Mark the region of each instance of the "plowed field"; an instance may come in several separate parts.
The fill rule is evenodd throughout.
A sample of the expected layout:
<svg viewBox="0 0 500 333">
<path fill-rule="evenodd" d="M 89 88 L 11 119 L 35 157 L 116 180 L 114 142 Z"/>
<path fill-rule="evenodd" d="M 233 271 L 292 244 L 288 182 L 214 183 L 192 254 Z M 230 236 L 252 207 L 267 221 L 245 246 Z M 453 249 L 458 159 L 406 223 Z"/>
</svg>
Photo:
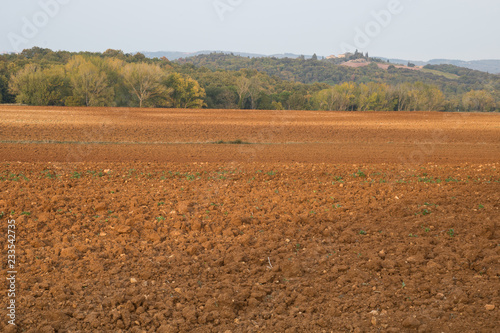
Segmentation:
<svg viewBox="0 0 500 333">
<path fill-rule="evenodd" d="M 269 111 L 119 109 L 107 108 L 55 108 L 0 106 L 0 220 L 2 224 L 2 279 L 8 278 L 8 220 L 16 220 L 15 326 L 8 324 L 9 280 L 1 285 L 0 332 L 498 332 L 500 321 L 500 116 L 496 114 L 452 114 L 436 113 Z"/>
</svg>

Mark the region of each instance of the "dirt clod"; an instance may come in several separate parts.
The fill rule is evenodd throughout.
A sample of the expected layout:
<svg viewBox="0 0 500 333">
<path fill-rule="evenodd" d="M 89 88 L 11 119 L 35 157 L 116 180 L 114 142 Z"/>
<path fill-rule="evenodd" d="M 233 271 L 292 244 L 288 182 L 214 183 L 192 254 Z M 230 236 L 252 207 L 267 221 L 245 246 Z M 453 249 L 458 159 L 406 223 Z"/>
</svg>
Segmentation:
<svg viewBox="0 0 500 333">
<path fill-rule="evenodd" d="M 491 304 L 487 304 L 486 306 L 485 304 L 485 309 L 488 311 L 493 311 L 496 307 L 495 305 Z"/>
</svg>

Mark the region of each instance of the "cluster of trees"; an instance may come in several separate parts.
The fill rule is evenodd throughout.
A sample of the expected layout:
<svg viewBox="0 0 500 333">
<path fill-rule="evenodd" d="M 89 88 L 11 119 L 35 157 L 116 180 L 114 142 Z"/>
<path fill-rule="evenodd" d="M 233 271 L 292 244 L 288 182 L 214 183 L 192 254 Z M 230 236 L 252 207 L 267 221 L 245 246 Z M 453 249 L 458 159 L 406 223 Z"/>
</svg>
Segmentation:
<svg viewBox="0 0 500 333">
<path fill-rule="evenodd" d="M 128 62 L 116 57 L 110 56 L 106 57 L 80 54 L 71 56 L 66 63 L 47 64 L 35 61 L 29 62 L 11 75 L 8 81 L 8 91 L 14 98 L 14 102 L 31 105 L 101 106 L 176 107 L 189 108 L 200 108 L 204 106 L 205 91 L 198 82 L 188 76 L 182 75 L 174 71 L 167 60 L 156 63 L 140 62 Z"/>
<path fill-rule="evenodd" d="M 213 71 L 186 64 L 181 69 L 197 80 L 206 91 L 206 103 L 209 108 L 279 109 L 300 110 L 346 110 L 375 111 L 384 110 L 405 111 L 424 110 L 447 111 L 492 111 L 500 109 L 500 104 L 494 97 L 491 91 L 487 89 L 472 90 L 463 94 L 448 98 L 445 93 L 438 85 L 419 81 L 409 82 L 404 80 L 392 84 L 372 81 L 358 83 L 354 81 L 348 81 L 333 85 L 322 83 L 305 84 L 281 79 L 256 70 L 244 69 L 236 71 L 229 71 L 219 70 Z"/>
<path fill-rule="evenodd" d="M 493 97 L 488 91 L 482 90 L 472 90 L 463 96 L 462 101 L 463 106 L 466 111 L 476 111 L 485 112 L 492 111 L 496 109 L 500 108 L 499 103 L 495 103 L 495 99 Z"/>
<path fill-rule="evenodd" d="M 433 111 L 440 111 L 444 109 L 445 103 L 444 95 L 438 87 L 420 82 L 412 83 L 405 83 L 394 86 L 390 86 L 384 83 L 378 83 L 370 82 L 366 84 L 357 84 L 353 82 L 349 82 L 326 89 L 322 90 L 312 96 L 312 102 L 315 108 L 322 110 L 337 110 L 344 111 L 353 110 L 366 111 L 370 110 L 377 111 L 387 110 L 404 111 L 426 110 Z"/>
<path fill-rule="evenodd" d="M 500 75 L 491 74 L 451 65 L 426 65 L 423 70 L 413 70 L 389 66 L 388 70 L 380 68 L 376 63 L 383 61 L 358 52 L 344 59 L 332 59 L 320 60 L 300 58 L 296 59 L 286 58 L 280 59 L 271 57 L 265 58 L 251 58 L 219 53 L 213 53 L 177 60 L 179 64 L 186 65 L 190 64 L 200 68 L 207 68 L 213 71 L 239 71 L 243 69 L 255 70 L 283 80 L 297 82 L 305 84 L 324 83 L 333 86 L 351 82 L 359 85 L 374 82 L 380 84 L 385 84 L 395 89 L 404 85 L 419 82 L 425 85 L 437 87 L 443 92 L 445 100 L 444 109 L 448 111 L 465 110 L 474 110 L 464 103 L 464 96 L 471 91 L 482 91 L 486 99 L 493 98 L 493 105 L 484 109 L 496 110 L 500 109 Z M 372 63 L 367 66 L 355 68 L 340 65 L 344 61 L 362 58 Z"/>
<path fill-rule="evenodd" d="M 351 68 L 335 64 L 328 60 L 304 59 L 247 58 L 216 53 L 171 62 L 164 58 L 147 59 L 143 54 L 126 54 L 118 50 L 109 50 L 101 53 L 54 51 L 34 47 L 19 54 L 0 55 L 0 102 L 39 105 L 155 107 L 198 108 L 222 108 L 306 110 L 395 110 L 492 111 L 500 109 L 500 76 L 470 70 L 448 65 L 430 66 L 424 71 L 420 71 L 392 68 L 385 70 L 373 63 L 366 67 Z M 374 60 L 361 53 L 354 53 L 352 57 Z"/>
</svg>

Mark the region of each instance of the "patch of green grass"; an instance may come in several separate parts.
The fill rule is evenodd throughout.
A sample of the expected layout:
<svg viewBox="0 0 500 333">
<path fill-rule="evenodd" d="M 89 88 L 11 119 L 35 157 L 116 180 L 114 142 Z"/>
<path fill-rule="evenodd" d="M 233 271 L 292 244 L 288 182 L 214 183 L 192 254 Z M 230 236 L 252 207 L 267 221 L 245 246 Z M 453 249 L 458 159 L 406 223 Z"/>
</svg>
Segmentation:
<svg viewBox="0 0 500 333">
<path fill-rule="evenodd" d="M 250 142 L 246 142 L 240 139 L 236 139 L 238 140 L 228 141 L 226 141 L 220 140 L 213 143 L 217 144 L 251 144 Z"/>
<path fill-rule="evenodd" d="M 421 213 L 423 216 L 428 215 L 432 213 L 431 211 L 427 209 L 423 209 L 421 212 Z"/>
<path fill-rule="evenodd" d="M 332 182 L 333 186 L 336 182 L 344 183 L 343 177 L 339 176 L 337 176 L 333 178 L 334 180 Z"/>
<path fill-rule="evenodd" d="M 44 177 L 50 179 L 54 179 L 58 178 L 58 175 L 54 172 L 49 171 L 51 170 L 45 170 L 40 173 L 44 174 Z"/>
<path fill-rule="evenodd" d="M 165 219 L 165 217 L 161 216 L 160 216 L 155 219 L 159 221 L 164 221 Z"/>
<path fill-rule="evenodd" d="M 353 177 L 364 178 L 368 177 L 367 176 L 365 172 L 361 170 L 358 170 L 357 172 L 353 174 Z"/>
<path fill-rule="evenodd" d="M 24 211 L 20 214 L 23 215 L 29 216 L 32 214 L 30 212 Z"/>
<path fill-rule="evenodd" d="M 10 173 L 8 176 L 8 180 L 18 182 L 22 177 L 25 180 L 29 180 L 28 178 L 21 173 L 22 174 L 18 174 Z"/>
<path fill-rule="evenodd" d="M 433 212 L 430 209 L 426 208 L 425 208 L 421 211 L 414 214 L 416 215 L 420 215 L 424 216 L 429 215 Z M 426 202 L 422 207 L 438 207 L 438 205 L 429 203 Z"/>
<path fill-rule="evenodd" d="M 418 180 L 418 182 L 431 183 L 441 183 L 442 181 L 441 179 L 432 177 L 419 177 Z"/>
<path fill-rule="evenodd" d="M 427 233 L 430 232 L 431 229 L 428 227 L 424 227 L 422 224 L 421 228 Z"/>
<path fill-rule="evenodd" d="M 82 176 L 83 175 L 79 172 L 75 171 L 71 176 L 72 179 L 80 179 Z"/>
<path fill-rule="evenodd" d="M 451 80 L 458 80 L 460 77 L 458 75 L 454 74 L 431 69 L 423 68 L 419 71 L 426 73 L 428 73 L 439 76 L 442 76 Z"/>
</svg>

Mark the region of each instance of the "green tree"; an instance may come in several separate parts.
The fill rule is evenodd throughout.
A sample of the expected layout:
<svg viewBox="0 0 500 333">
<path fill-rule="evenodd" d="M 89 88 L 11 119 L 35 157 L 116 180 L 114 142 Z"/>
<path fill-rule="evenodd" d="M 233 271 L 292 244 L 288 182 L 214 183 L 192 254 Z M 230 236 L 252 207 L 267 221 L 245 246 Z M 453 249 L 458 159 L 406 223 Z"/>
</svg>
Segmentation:
<svg viewBox="0 0 500 333">
<path fill-rule="evenodd" d="M 234 90 L 229 87 L 215 87 L 213 86 L 211 87 L 204 88 L 206 92 L 205 102 L 206 102 L 208 108 L 215 109 L 234 109 L 238 108 L 238 97 Z"/>
<path fill-rule="evenodd" d="M 495 101 L 492 95 L 488 91 L 484 90 L 471 90 L 463 96 L 462 102 L 464 107 L 468 111 L 481 111 L 481 112 L 494 110 L 495 106 Z"/>
<path fill-rule="evenodd" d="M 284 110 L 284 108 L 281 102 L 279 102 L 273 101 L 271 105 L 271 109 L 274 110 Z"/>
<path fill-rule="evenodd" d="M 10 92 L 16 96 L 16 102 L 31 105 L 63 105 L 63 100 L 67 92 L 67 82 L 64 76 L 63 70 L 59 67 L 55 67 L 44 69 L 35 64 L 29 64 L 12 76 L 9 85 Z"/>
<path fill-rule="evenodd" d="M 199 83 L 195 80 L 189 77 L 183 78 L 179 73 L 173 73 L 168 76 L 165 82 L 165 86 L 172 90 L 171 96 L 174 108 L 201 108 L 205 106 L 204 99 L 206 95 L 204 89 L 200 87 Z"/>
<path fill-rule="evenodd" d="M 317 109 L 327 111 L 334 111 L 336 107 L 337 100 L 338 100 L 337 92 L 333 87 L 331 88 L 322 90 L 314 94 L 313 99 L 313 104 L 315 109 Z"/>
<path fill-rule="evenodd" d="M 80 55 L 73 57 L 66 66 L 73 90 L 73 96 L 67 100 L 67 104 L 91 106 L 107 106 L 112 105 L 114 95 L 114 91 L 109 85 L 107 76 L 103 69 L 98 67 L 94 62 L 100 62 L 96 59 L 88 59 Z"/>
<path fill-rule="evenodd" d="M 441 111 L 443 110 L 443 106 L 445 102 L 445 97 L 443 93 L 437 86 L 433 85 L 427 85 L 425 89 L 425 95 L 426 97 L 424 106 L 424 110 L 433 111 Z"/>
<path fill-rule="evenodd" d="M 305 110 L 309 109 L 309 100 L 311 96 L 306 92 L 297 90 L 293 92 L 290 96 L 288 100 L 289 109 L 292 110 Z"/>
<path fill-rule="evenodd" d="M 264 93 L 267 89 L 266 90 L 266 85 L 265 78 L 260 75 L 255 75 L 249 79 L 249 83 L 248 94 L 250 98 L 250 101 L 251 109 L 256 109 L 258 100 L 262 93 Z"/>
<path fill-rule="evenodd" d="M 411 103 L 409 91 L 411 90 L 411 84 L 409 83 L 402 83 L 400 84 L 396 84 L 398 85 L 392 87 L 392 94 L 395 100 L 396 106 L 397 111 L 405 111 L 409 110 L 410 104 Z"/>
<path fill-rule="evenodd" d="M 336 110 L 342 111 L 353 110 L 355 109 L 356 93 L 357 87 L 354 82 L 346 82 L 342 84 L 334 87 L 336 94 Z"/>
<path fill-rule="evenodd" d="M 113 105 L 120 107 L 127 107 L 134 106 L 134 97 L 129 90 L 128 86 L 127 86 L 122 74 L 122 70 L 125 66 L 125 62 L 119 58 L 110 57 L 105 59 L 101 67 L 106 74 L 108 79 L 109 86 L 113 89 L 114 93 L 114 98 Z"/>
<path fill-rule="evenodd" d="M 101 54 L 105 57 L 107 57 L 114 58 L 123 60 L 125 57 L 125 56 L 124 52 L 120 50 L 108 49 L 106 51 Z"/>
<path fill-rule="evenodd" d="M 392 97 L 390 94 L 388 85 L 382 83 L 369 82 L 369 83 L 360 85 L 359 89 L 358 110 L 365 111 L 369 110 L 378 111 L 382 111 L 393 110 L 394 106 Z"/>
<path fill-rule="evenodd" d="M 249 91 L 251 83 L 249 79 L 243 76 L 240 76 L 236 81 L 236 89 L 238 96 L 239 100 L 238 101 L 238 107 L 241 109 L 245 108 L 244 107 L 244 100 L 247 96 L 249 93 Z"/>
<path fill-rule="evenodd" d="M 162 83 L 166 75 L 160 67 L 161 66 L 144 63 L 129 63 L 123 69 L 122 74 L 127 86 L 132 94 L 139 100 L 139 107 L 148 106 L 152 107 L 157 106 L 168 106 L 170 102 L 170 95 L 173 91 L 166 88 Z"/>
</svg>

